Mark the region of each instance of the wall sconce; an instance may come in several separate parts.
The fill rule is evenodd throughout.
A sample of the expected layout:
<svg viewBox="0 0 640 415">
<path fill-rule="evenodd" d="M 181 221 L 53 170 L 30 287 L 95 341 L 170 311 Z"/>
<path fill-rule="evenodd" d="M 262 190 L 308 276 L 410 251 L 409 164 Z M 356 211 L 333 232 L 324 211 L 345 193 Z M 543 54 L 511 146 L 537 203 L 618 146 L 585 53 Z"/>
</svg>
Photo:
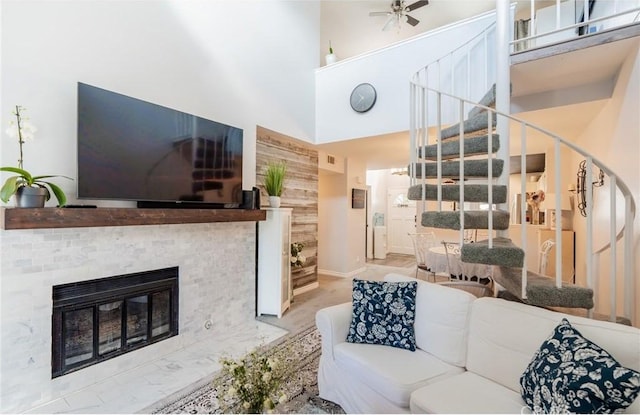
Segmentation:
<svg viewBox="0 0 640 415">
<path fill-rule="evenodd" d="M 570 185 L 568 190 L 575 193 L 578 197 L 578 208 L 582 216 L 586 217 L 587 215 L 586 211 L 587 207 L 586 198 L 586 160 L 584 160 L 579 163 L 577 174 L 576 186 Z M 604 173 L 600 168 L 596 180 L 591 182 L 593 187 L 599 187 L 603 186 L 604 182 Z"/>
</svg>

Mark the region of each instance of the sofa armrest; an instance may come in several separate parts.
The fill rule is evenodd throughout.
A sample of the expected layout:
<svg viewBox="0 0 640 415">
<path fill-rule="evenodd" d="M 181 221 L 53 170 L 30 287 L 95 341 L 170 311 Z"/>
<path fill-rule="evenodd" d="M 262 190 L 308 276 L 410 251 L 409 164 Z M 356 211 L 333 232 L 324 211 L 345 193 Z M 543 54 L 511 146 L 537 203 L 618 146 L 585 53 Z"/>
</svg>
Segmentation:
<svg viewBox="0 0 640 415">
<path fill-rule="evenodd" d="M 346 341 L 352 317 L 352 306 L 351 302 L 344 303 L 319 310 L 316 314 L 316 325 L 321 334 L 322 353 L 334 360 L 333 348 L 335 345 Z"/>
</svg>

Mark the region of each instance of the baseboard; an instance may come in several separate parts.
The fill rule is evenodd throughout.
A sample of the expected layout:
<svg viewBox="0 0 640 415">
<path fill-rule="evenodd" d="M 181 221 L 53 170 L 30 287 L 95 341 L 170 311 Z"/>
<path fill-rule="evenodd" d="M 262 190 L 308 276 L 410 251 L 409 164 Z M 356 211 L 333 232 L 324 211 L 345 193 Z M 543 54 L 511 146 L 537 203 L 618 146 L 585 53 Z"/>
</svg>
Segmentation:
<svg viewBox="0 0 640 415">
<path fill-rule="evenodd" d="M 310 291 L 319 287 L 319 283 L 320 282 L 316 281 L 311 283 L 293 290 L 293 294 L 294 298 L 297 295 Z"/>
<path fill-rule="evenodd" d="M 351 278 L 357 275 L 366 271 L 366 267 L 362 267 L 358 269 L 347 273 L 343 273 L 329 270 L 319 269 L 318 270 L 318 274 L 320 274 L 344 278 Z"/>
</svg>

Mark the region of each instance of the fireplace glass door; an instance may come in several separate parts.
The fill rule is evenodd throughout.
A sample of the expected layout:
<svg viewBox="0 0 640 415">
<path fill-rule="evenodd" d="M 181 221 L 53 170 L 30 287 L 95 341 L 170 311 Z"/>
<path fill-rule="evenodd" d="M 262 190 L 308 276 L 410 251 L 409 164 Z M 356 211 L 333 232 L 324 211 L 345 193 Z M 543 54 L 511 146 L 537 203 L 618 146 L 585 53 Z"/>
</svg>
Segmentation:
<svg viewBox="0 0 640 415">
<path fill-rule="evenodd" d="M 64 324 L 65 340 L 64 344 L 65 352 L 65 365 L 70 366 L 85 362 L 92 359 L 94 355 L 93 346 L 93 308 L 85 308 L 65 313 Z"/>
<path fill-rule="evenodd" d="M 122 325 L 123 301 L 117 301 L 104 304 L 98 306 L 98 335 L 99 339 L 98 350 L 99 355 L 103 356 L 111 352 L 119 350 L 122 345 Z"/>
<path fill-rule="evenodd" d="M 158 275 L 144 273 L 132 274 L 54 287 L 53 338 L 52 376 L 56 377 L 167 338 L 178 334 L 178 283 L 177 268 L 157 270 Z"/>
</svg>

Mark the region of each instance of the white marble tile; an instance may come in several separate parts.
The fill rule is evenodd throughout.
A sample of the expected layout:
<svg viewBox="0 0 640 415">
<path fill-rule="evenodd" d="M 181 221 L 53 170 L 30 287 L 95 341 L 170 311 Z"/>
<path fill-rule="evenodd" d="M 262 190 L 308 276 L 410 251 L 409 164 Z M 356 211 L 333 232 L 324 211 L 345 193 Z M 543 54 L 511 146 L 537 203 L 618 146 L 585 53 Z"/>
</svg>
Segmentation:
<svg viewBox="0 0 640 415">
<path fill-rule="evenodd" d="M 59 399 L 31 410 L 26 413 L 131 413 L 138 412 L 189 386 L 199 382 L 215 373 L 220 367 L 218 360 L 222 355 L 238 356 L 256 347 L 278 339 L 287 333 L 285 330 L 259 321 L 252 321 L 231 331 L 225 336 L 211 336 L 205 340 L 193 344 L 78 391 Z"/>
<path fill-rule="evenodd" d="M 253 321 L 255 292 L 255 265 L 252 261 L 240 260 L 237 253 L 242 251 L 242 259 L 253 258 L 255 254 L 255 223 L 226 223 L 88 228 L 77 229 L 0 231 L 0 251 L 4 260 L 0 263 L 2 282 L 0 294 L 0 365 L 3 371 L 0 386 L 0 412 L 24 412 L 51 402 L 53 412 L 57 411 L 60 398 L 83 392 L 98 382 L 136 375 L 148 379 L 150 373 L 141 369 L 131 374 L 127 372 L 194 345 L 201 357 L 186 354 L 177 361 L 186 369 L 181 372 L 201 376 L 217 359 L 210 358 L 222 349 L 218 341 L 237 329 L 244 333 L 240 342 L 253 343 L 261 334 L 274 335 L 273 330 L 256 328 Z M 86 280 L 161 268 L 180 266 L 180 335 L 57 378 L 51 380 L 51 320 L 52 286 Z M 208 320 L 213 321 L 213 328 L 208 332 L 203 325 Z M 183 374 L 176 376 L 184 382 L 191 380 Z M 195 346 L 214 338 L 207 346 Z"/>
</svg>

